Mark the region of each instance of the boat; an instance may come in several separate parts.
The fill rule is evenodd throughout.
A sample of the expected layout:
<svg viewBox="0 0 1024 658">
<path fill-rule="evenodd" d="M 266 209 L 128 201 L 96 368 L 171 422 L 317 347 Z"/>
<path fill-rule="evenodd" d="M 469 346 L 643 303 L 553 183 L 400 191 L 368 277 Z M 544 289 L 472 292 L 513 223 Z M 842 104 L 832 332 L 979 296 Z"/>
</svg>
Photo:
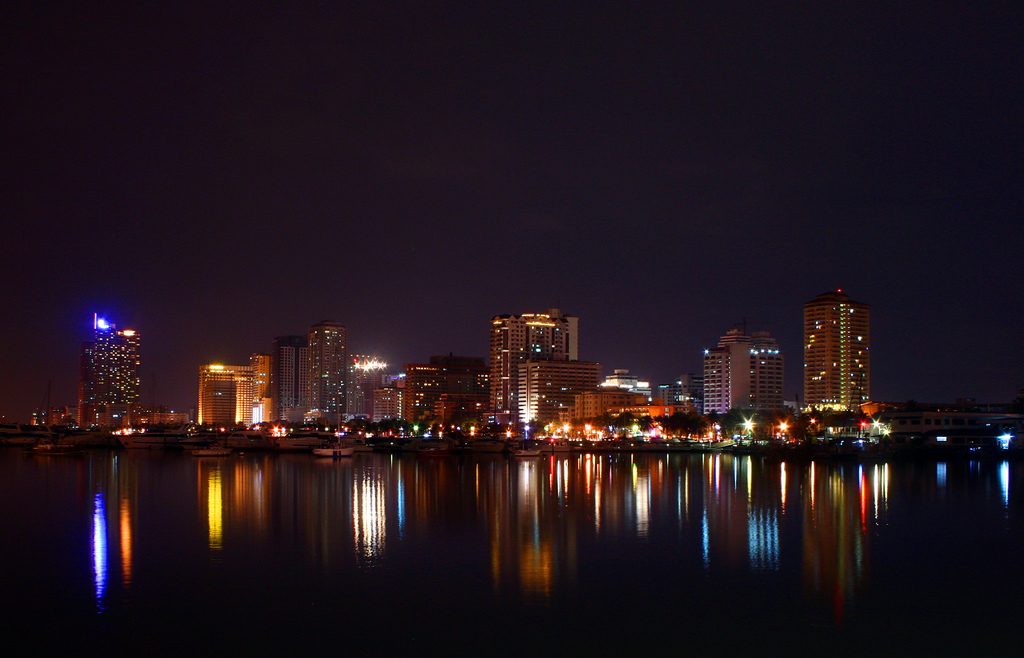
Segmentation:
<svg viewBox="0 0 1024 658">
<path fill-rule="evenodd" d="M 504 441 L 497 439 L 476 439 L 469 443 L 470 452 L 475 453 L 499 453 L 505 451 L 507 445 Z"/>
<path fill-rule="evenodd" d="M 541 452 L 550 453 L 563 454 L 573 452 L 574 447 L 568 440 L 562 439 L 560 440 L 556 440 L 543 444 L 540 448 Z"/>
<path fill-rule="evenodd" d="M 418 456 L 446 456 L 452 453 L 452 446 L 449 441 L 441 439 L 421 440 L 414 450 Z"/>
<path fill-rule="evenodd" d="M 297 434 L 281 436 L 275 436 L 269 437 L 274 450 L 285 452 L 308 452 L 314 449 L 323 447 L 326 442 L 326 436 L 316 433 L 311 433 L 307 434 Z"/>
<path fill-rule="evenodd" d="M 354 448 L 355 452 L 373 452 L 373 447 L 367 444 L 364 439 L 360 438 L 346 439 L 344 437 L 341 441 L 341 445 Z"/>
<path fill-rule="evenodd" d="M 531 447 L 527 440 L 524 438 L 520 447 L 511 450 L 511 457 L 539 457 L 541 453 L 541 449 L 537 447 Z"/>
<path fill-rule="evenodd" d="M 198 457 L 220 457 L 232 455 L 233 449 L 225 446 L 212 446 L 200 447 L 191 450 L 191 455 Z"/>
<path fill-rule="evenodd" d="M 223 440 L 224 446 L 240 450 L 270 450 L 275 448 L 271 436 L 264 432 L 256 430 L 242 430 L 229 433 Z"/>
<path fill-rule="evenodd" d="M 61 455 L 82 454 L 84 451 L 79 445 L 63 444 L 51 441 L 43 441 L 32 447 L 32 453 L 39 455 Z"/>
<path fill-rule="evenodd" d="M 44 426 L 37 426 L 18 424 L 5 424 L 0 426 L 0 445 L 13 446 L 21 446 L 28 447 L 44 441 L 53 440 L 55 436 L 54 432 Z"/>
<path fill-rule="evenodd" d="M 136 432 L 129 434 L 120 434 L 116 437 L 123 447 L 128 448 L 157 448 L 180 447 L 182 442 L 188 437 L 185 433 L 146 432 Z"/>
<path fill-rule="evenodd" d="M 352 457 L 356 451 L 355 446 L 346 446 L 337 445 L 329 447 L 314 448 L 312 452 L 315 457 L 340 458 Z"/>
</svg>

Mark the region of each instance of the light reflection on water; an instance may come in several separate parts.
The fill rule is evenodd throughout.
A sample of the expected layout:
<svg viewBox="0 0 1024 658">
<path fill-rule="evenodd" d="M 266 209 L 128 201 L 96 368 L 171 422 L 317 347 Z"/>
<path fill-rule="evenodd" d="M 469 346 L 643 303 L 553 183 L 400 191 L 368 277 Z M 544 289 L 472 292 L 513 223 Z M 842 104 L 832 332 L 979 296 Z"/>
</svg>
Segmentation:
<svg viewBox="0 0 1024 658">
<path fill-rule="evenodd" d="M 643 592 L 656 591 L 658 578 L 673 583 L 678 597 L 698 598 L 733 589 L 739 597 L 760 586 L 792 607 L 797 599 L 840 625 L 856 613 L 855 602 L 872 596 L 873 571 L 893 572 L 891 539 L 905 527 L 889 521 L 893 509 L 905 520 L 931 511 L 941 518 L 962 508 L 967 519 L 983 519 L 987 508 L 998 510 L 1002 532 L 1018 531 L 1013 495 L 1024 465 L 1007 462 L 948 462 L 912 464 L 798 463 L 724 454 L 684 455 L 551 455 L 526 460 L 499 456 L 436 458 L 366 454 L 335 463 L 300 455 L 255 454 L 207 461 L 176 454 L 127 454 L 96 451 L 87 455 L 88 465 L 68 476 L 87 478 L 75 495 L 89 496 L 72 505 L 89 529 L 90 596 L 101 613 L 117 608 L 130 584 L 134 595 L 146 597 L 146 585 L 173 555 L 175 569 L 198 571 L 200 556 L 216 556 L 203 565 L 226 579 L 236 572 L 250 579 L 277 572 L 290 574 L 287 586 L 311 590 L 328 581 L 337 590 L 370 598 L 379 581 L 414 592 L 421 586 L 455 605 L 552 606 L 579 593 L 598 604 L 618 606 L 631 578 L 654 574 Z M 612 576 L 628 583 L 605 590 L 596 587 Z M 661 598 L 659 606 L 681 605 L 676 598 Z M 956 492 L 960 507 L 947 506 Z M 431 578 L 442 578 L 440 594 Z"/>
</svg>

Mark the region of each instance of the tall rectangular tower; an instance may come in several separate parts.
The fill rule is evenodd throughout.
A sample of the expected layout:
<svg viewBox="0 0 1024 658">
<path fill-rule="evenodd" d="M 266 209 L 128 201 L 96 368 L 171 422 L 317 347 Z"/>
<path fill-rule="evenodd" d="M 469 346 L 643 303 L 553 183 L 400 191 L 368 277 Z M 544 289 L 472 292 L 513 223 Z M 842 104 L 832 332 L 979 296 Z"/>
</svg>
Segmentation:
<svg viewBox="0 0 1024 658">
<path fill-rule="evenodd" d="M 550 309 L 545 313 L 528 313 L 520 315 L 497 315 L 492 318 L 490 333 L 490 408 L 496 422 L 503 424 L 517 421 L 521 415 L 518 399 L 520 365 L 528 360 L 575 361 L 579 360 L 579 317 L 563 315 L 560 309 Z"/>
<path fill-rule="evenodd" d="M 346 382 L 348 370 L 348 358 L 345 325 L 331 321 L 323 321 L 310 327 L 308 335 L 308 372 L 310 397 L 309 402 L 309 411 L 316 414 L 330 422 L 340 421 L 346 412 Z"/>
<path fill-rule="evenodd" d="M 201 425 L 231 425 L 252 423 L 253 401 L 256 387 L 255 382 L 255 367 L 251 365 L 204 364 L 199 370 L 197 423 Z"/>
<path fill-rule="evenodd" d="M 270 396 L 273 402 L 273 418 L 269 419 L 297 423 L 303 421 L 303 414 L 309 409 L 308 358 L 308 340 L 306 336 L 277 336 L 272 343 L 271 360 Z"/>
<path fill-rule="evenodd" d="M 850 299 L 841 289 L 821 294 L 804 304 L 804 403 L 807 408 L 857 411 L 860 404 L 870 400 L 870 375 L 871 371 L 870 348 L 870 305 Z"/>
<path fill-rule="evenodd" d="M 767 332 L 758 332 L 748 335 L 740 329 L 735 328 L 727 331 L 716 347 L 704 351 L 703 406 L 705 413 L 715 412 L 723 414 L 734 408 L 742 408 L 765 412 L 777 411 L 783 408 L 783 377 L 784 363 L 782 354 L 775 339 Z"/>
<path fill-rule="evenodd" d="M 92 340 L 83 343 L 79 359 L 80 369 L 78 421 L 81 426 L 89 426 L 95 424 L 99 408 L 114 405 L 125 406 L 138 400 L 140 392 L 140 334 L 132 329 L 117 330 L 114 324 L 95 314 L 93 315 Z"/>
</svg>

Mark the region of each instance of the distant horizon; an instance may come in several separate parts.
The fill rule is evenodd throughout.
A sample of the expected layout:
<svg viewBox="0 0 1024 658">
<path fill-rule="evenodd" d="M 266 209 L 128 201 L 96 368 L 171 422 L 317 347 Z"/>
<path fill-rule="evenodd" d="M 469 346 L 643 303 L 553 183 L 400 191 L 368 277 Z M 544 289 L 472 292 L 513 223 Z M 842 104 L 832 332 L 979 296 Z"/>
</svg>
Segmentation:
<svg viewBox="0 0 1024 658">
<path fill-rule="evenodd" d="M 121 323 L 113 314 L 95 312 L 87 314 L 89 321 L 86 326 L 92 327 L 94 316 L 109 323 L 112 329 L 137 331 L 141 338 L 142 382 L 139 404 L 163 406 L 178 411 L 195 411 L 197 391 L 179 391 L 174 395 L 178 403 L 166 397 L 152 399 L 154 382 L 147 381 L 147 332 L 141 326 Z M 703 362 L 699 357 L 705 347 L 697 348 L 696 367 L 689 370 L 680 370 L 676 375 L 664 380 L 648 376 L 643 370 L 623 365 L 612 366 L 599 358 L 584 357 L 586 341 L 586 318 L 581 317 L 581 360 L 595 361 L 601 365 L 601 378 L 617 369 L 625 368 L 642 380 L 650 382 L 652 389 L 662 384 L 672 384 L 683 374 L 703 375 Z M 482 359 L 489 364 L 489 356 L 486 350 L 479 354 L 464 350 L 436 350 L 417 360 L 391 360 L 381 350 L 353 349 L 346 345 L 349 355 L 357 354 L 372 355 L 383 359 L 388 365 L 388 374 L 404 373 L 407 364 L 427 362 L 431 357 L 451 354 Z M 1019 393 L 1019 389 L 1011 390 L 1005 400 L 980 398 L 969 395 L 957 395 L 944 399 L 932 399 L 911 395 L 888 397 L 871 397 L 874 402 L 902 402 L 913 401 L 929 404 L 952 404 L 960 400 L 974 400 L 980 404 L 998 404 L 1012 402 Z M 302 333 L 278 333 L 266 340 L 266 349 L 234 350 L 235 356 L 205 360 L 194 358 L 194 366 L 190 371 L 193 376 L 202 365 L 213 363 L 230 364 L 247 363 L 250 355 L 256 353 L 269 353 L 273 339 L 284 336 L 306 336 Z M 792 358 L 780 339 L 780 348 L 786 360 L 785 401 L 801 401 L 803 397 L 802 365 L 795 385 L 790 375 Z M 731 329 L 745 329 L 748 334 L 758 331 L 767 331 L 778 340 L 777 335 L 769 328 L 751 328 L 749 321 L 743 320 L 726 327 L 721 334 L 708 343 L 708 348 L 717 345 L 718 339 Z M 524 313 L 543 313 L 552 308 L 560 308 L 565 315 L 577 315 L 566 308 L 546 306 L 542 308 L 524 310 L 511 313 L 496 313 L 488 315 L 484 324 L 497 315 L 520 315 Z M 33 412 L 42 409 L 41 404 L 24 411 L 24 416 L 16 416 L 4 409 L 2 416 L 10 421 L 29 422 Z M 65 390 L 72 384 L 77 387 L 77 369 L 70 369 L 62 385 Z M 77 396 L 69 402 L 51 398 L 51 408 L 77 405 Z M 352 334 L 343 320 L 330 320 L 346 327 L 347 341 Z M 88 334 L 83 334 L 76 347 L 88 340 Z M 872 319 L 872 335 L 876 335 L 877 327 Z M 310 327 L 324 321 L 311 322 Z M 803 349 L 798 354 L 802 361 Z M 874 358 L 875 345 L 873 341 L 872 348 Z M 877 367 L 873 360 L 872 368 Z"/>
</svg>

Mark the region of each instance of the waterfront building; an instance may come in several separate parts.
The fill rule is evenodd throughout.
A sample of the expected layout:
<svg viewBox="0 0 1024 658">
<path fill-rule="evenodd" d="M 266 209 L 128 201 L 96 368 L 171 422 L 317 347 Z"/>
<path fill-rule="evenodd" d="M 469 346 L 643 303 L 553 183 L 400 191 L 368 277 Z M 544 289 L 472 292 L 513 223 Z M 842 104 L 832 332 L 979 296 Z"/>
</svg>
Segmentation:
<svg viewBox="0 0 1024 658">
<path fill-rule="evenodd" d="M 308 415 L 334 422 L 340 420 L 346 409 L 346 382 L 348 370 L 348 358 L 345 326 L 339 323 L 325 320 L 311 327 L 308 334 L 308 358 L 309 404 Z"/>
<path fill-rule="evenodd" d="M 136 428 L 157 425 L 177 426 L 187 424 L 191 420 L 188 412 L 179 411 L 160 405 L 145 405 L 134 403 L 129 406 L 125 425 Z"/>
<path fill-rule="evenodd" d="M 253 370 L 253 393 L 251 421 L 254 424 L 272 420 L 273 412 L 273 402 L 271 394 L 271 382 L 272 360 L 271 354 L 261 353 L 255 353 L 250 356 L 250 365 Z"/>
<path fill-rule="evenodd" d="M 653 393 L 649 381 L 640 380 L 636 375 L 631 374 L 628 369 L 615 369 L 611 375 L 607 375 L 600 386 L 603 388 L 618 388 L 631 392 L 645 395 L 649 402 L 652 398 Z"/>
<path fill-rule="evenodd" d="M 679 402 L 690 403 L 698 414 L 704 414 L 704 378 L 702 374 L 685 373 L 681 375 L 678 382 L 682 389 L 682 397 Z"/>
<path fill-rule="evenodd" d="M 703 391 L 704 381 L 703 376 L 688 373 L 680 375 L 677 380 L 671 383 L 658 385 L 652 392 L 652 401 L 664 405 L 679 405 L 688 406 L 697 413 L 703 413 Z"/>
<path fill-rule="evenodd" d="M 882 411 L 876 422 L 869 423 L 863 429 L 863 434 L 877 437 L 881 434 L 888 435 L 897 443 L 916 441 L 929 446 L 956 448 L 980 447 L 993 448 L 1019 448 L 1024 441 L 1021 437 L 1024 432 L 1024 414 L 982 411 L 965 411 L 952 406 L 936 406 L 924 408 Z"/>
<path fill-rule="evenodd" d="M 724 414 L 735 407 L 765 412 L 775 412 L 783 409 L 783 382 L 784 360 L 778 344 L 768 332 L 753 332 L 750 336 L 737 327 L 729 330 L 719 341 L 717 347 L 704 350 L 704 412 Z"/>
<path fill-rule="evenodd" d="M 575 361 L 579 359 L 579 317 L 562 314 L 561 309 L 549 309 L 544 313 L 527 313 L 520 315 L 497 315 L 491 318 L 490 337 L 490 396 L 489 403 L 495 422 L 504 424 L 513 422 L 521 416 L 518 400 L 519 386 L 519 365 L 528 360 Z"/>
<path fill-rule="evenodd" d="M 612 409 L 646 404 L 647 400 L 645 395 L 618 388 L 599 388 L 578 393 L 574 397 L 574 409 L 572 417 L 577 420 L 592 420 L 606 413 L 610 413 Z"/>
<path fill-rule="evenodd" d="M 80 366 L 78 405 L 78 424 L 83 427 L 100 425 L 107 408 L 113 405 L 124 407 L 138 399 L 140 387 L 140 333 L 132 329 L 119 330 L 104 318 L 94 314 L 91 340 L 82 343 L 79 362 Z"/>
<path fill-rule="evenodd" d="M 575 360 L 538 360 L 528 359 L 518 366 L 518 397 L 520 414 L 518 421 L 538 425 L 559 421 L 562 414 L 570 414 L 574 411 L 575 398 L 577 394 L 595 389 L 599 379 L 600 363 Z"/>
<path fill-rule="evenodd" d="M 402 419 L 402 402 L 404 394 L 404 387 L 400 388 L 396 386 L 386 386 L 374 390 L 372 394 L 373 398 L 372 421 L 377 422 L 384 420 L 397 419 Z"/>
<path fill-rule="evenodd" d="M 862 404 L 870 400 L 871 361 L 870 356 L 870 305 L 849 299 L 842 289 L 821 294 L 804 304 L 804 404 L 810 409 L 842 410 L 855 411 Z"/>
<path fill-rule="evenodd" d="M 231 425 L 242 424 L 247 425 L 252 423 L 252 402 L 254 398 L 254 369 L 252 365 L 204 364 L 199 369 L 198 409 L 196 421 L 201 425 Z"/>
<path fill-rule="evenodd" d="M 292 422 L 301 422 L 304 414 L 309 405 L 308 339 L 304 336 L 291 335 L 276 337 L 273 342 L 271 357 L 270 395 L 273 411 L 271 417 L 265 420 Z"/>
<path fill-rule="evenodd" d="M 671 416 L 677 413 L 687 413 L 695 411 L 691 404 L 660 404 L 662 403 L 649 404 L 645 404 L 617 407 L 610 407 L 607 412 L 614 416 L 626 413 L 639 417 L 647 416 L 651 418 L 657 418 L 667 416 Z"/>
<path fill-rule="evenodd" d="M 483 358 L 457 356 L 450 354 L 446 356 L 431 356 L 428 363 L 413 363 L 406 366 L 403 416 L 407 420 L 414 422 L 436 419 L 438 407 L 442 395 L 460 396 L 463 403 L 473 400 L 482 402 L 482 408 L 487 406 L 489 399 L 489 371 Z"/>
<path fill-rule="evenodd" d="M 350 418 L 356 417 L 365 418 L 371 417 L 373 413 L 373 391 L 388 385 L 389 376 L 386 372 L 387 364 L 381 359 L 376 356 L 359 354 L 354 354 L 350 360 L 348 367 L 348 386 L 346 400 L 346 415 Z"/>
</svg>

